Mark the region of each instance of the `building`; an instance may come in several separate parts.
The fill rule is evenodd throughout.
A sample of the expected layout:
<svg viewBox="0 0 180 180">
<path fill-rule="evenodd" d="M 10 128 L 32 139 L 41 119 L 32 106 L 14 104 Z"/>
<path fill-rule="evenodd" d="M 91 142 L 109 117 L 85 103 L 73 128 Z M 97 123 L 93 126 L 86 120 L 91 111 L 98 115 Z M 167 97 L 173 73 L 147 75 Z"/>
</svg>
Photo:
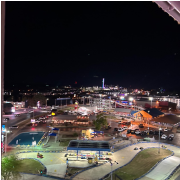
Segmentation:
<svg viewBox="0 0 180 180">
<path fill-rule="evenodd" d="M 110 146 L 109 142 L 105 141 L 93 141 L 87 140 L 89 141 L 83 140 L 71 140 L 67 148 L 68 153 L 74 153 L 76 155 L 77 159 L 80 158 L 84 157 L 87 158 L 91 158 L 96 159 L 94 158 L 99 157 L 111 155 L 111 152 L 110 154 L 107 152 L 110 152 Z"/>
</svg>

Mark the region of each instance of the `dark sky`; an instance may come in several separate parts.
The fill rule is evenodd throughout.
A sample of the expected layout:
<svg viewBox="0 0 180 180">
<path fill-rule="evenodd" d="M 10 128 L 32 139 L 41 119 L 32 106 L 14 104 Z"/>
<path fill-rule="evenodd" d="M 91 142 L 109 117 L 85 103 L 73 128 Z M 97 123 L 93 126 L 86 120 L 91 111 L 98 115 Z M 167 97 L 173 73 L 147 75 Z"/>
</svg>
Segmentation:
<svg viewBox="0 0 180 180">
<path fill-rule="evenodd" d="M 31 83 L 49 83 L 57 85 L 73 85 L 76 80 L 79 85 L 91 86 L 96 85 L 101 86 L 101 82 L 103 77 L 105 78 L 105 84 L 111 84 L 129 87 L 140 88 L 144 87 L 146 88 L 167 87 L 176 88 L 179 86 L 180 48 L 180 25 L 153 2 L 6 2 L 5 62 L 5 84 L 22 83 L 26 84 Z"/>
</svg>

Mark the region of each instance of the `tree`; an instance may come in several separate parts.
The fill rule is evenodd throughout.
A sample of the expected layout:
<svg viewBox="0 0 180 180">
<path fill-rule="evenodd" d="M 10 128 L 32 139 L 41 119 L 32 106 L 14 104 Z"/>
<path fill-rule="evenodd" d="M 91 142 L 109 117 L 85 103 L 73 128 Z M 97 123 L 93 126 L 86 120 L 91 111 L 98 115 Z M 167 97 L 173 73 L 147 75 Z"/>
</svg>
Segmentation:
<svg viewBox="0 0 180 180">
<path fill-rule="evenodd" d="M 94 124 L 96 129 L 99 130 L 103 127 L 101 126 L 106 126 L 107 124 L 107 120 L 105 116 L 103 115 L 105 114 L 100 114 L 96 116 L 96 120 L 92 122 L 94 123 L 92 124 Z"/>
<path fill-rule="evenodd" d="M 1 165 L 1 175 L 4 179 L 5 180 L 9 180 L 10 178 L 13 179 L 17 179 L 22 176 L 20 174 L 18 171 L 18 167 L 21 166 L 21 160 L 17 160 L 19 159 L 14 155 L 10 155 L 12 156 L 7 156 L 2 158 Z"/>
<path fill-rule="evenodd" d="M 46 104 L 46 97 L 44 95 L 40 94 L 36 95 L 32 96 L 34 97 L 23 96 L 22 100 L 24 100 L 22 101 L 28 100 L 28 101 L 29 106 L 33 106 L 31 107 L 36 106 L 37 106 L 37 102 L 40 101 L 41 106 L 42 105 Z"/>
</svg>

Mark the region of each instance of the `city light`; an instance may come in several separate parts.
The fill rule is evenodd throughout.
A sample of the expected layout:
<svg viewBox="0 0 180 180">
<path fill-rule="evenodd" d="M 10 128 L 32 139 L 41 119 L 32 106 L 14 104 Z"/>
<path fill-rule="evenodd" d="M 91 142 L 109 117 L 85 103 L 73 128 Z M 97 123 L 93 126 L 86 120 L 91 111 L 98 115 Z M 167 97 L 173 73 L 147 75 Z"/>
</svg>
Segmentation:
<svg viewBox="0 0 180 180">
<path fill-rule="evenodd" d="M 130 96 L 129 101 L 133 101 L 133 98 L 131 97 Z"/>
</svg>

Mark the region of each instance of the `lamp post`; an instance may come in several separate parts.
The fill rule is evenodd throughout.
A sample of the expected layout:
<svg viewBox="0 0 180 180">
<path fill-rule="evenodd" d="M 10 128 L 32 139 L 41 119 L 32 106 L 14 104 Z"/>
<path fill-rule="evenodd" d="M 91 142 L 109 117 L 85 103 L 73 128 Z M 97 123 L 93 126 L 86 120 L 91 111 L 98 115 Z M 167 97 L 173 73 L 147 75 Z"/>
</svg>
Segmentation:
<svg viewBox="0 0 180 180">
<path fill-rule="evenodd" d="M 159 129 L 159 148 L 158 152 L 160 155 L 160 130 L 162 130 L 160 126 Z"/>
<path fill-rule="evenodd" d="M 46 100 L 46 108 L 47 106 L 47 102 L 49 99 L 48 97 Z"/>
<path fill-rule="evenodd" d="M 11 132 L 6 130 L 5 129 L 6 134 L 5 145 L 5 154 L 7 151 L 7 133 Z"/>
<path fill-rule="evenodd" d="M 148 136 L 149 134 L 149 116 L 148 118 Z M 148 115 L 149 113 L 151 111 L 148 111 Z"/>
<path fill-rule="evenodd" d="M 150 97 L 149 100 L 151 100 L 151 109 L 152 107 L 152 103 L 153 97 Z"/>
<path fill-rule="evenodd" d="M 111 165 L 111 180 L 112 180 L 112 167 L 113 163 L 111 162 L 110 161 Z M 118 162 L 114 161 L 114 163 L 118 164 Z"/>
</svg>

